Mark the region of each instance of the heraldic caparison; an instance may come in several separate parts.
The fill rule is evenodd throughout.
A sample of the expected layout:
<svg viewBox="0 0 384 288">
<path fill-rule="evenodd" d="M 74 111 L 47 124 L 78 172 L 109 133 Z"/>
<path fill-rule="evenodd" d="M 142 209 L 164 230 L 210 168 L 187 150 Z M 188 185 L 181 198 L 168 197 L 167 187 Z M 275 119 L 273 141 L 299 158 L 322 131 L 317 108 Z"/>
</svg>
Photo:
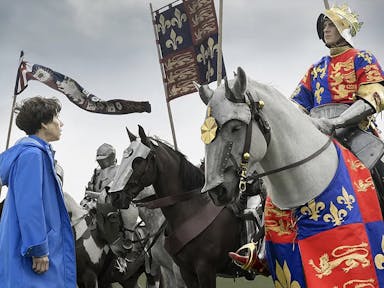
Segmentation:
<svg viewBox="0 0 384 288">
<path fill-rule="evenodd" d="M 384 283 L 384 228 L 379 204 L 377 199 L 376 192 L 369 170 L 348 150 L 335 142 L 339 158 L 339 165 L 334 179 L 323 193 L 308 203 L 291 210 L 281 210 L 267 198 L 265 209 L 265 228 L 267 249 L 274 257 L 267 257 L 269 270 L 276 275 L 277 281 L 281 286 L 275 287 L 328 287 L 338 279 L 343 279 L 352 287 L 383 287 Z M 209 114 L 201 130 L 202 141 L 210 143 L 215 139 L 217 127 L 216 120 Z M 262 270 L 266 268 L 252 252 L 249 257 L 240 256 L 237 258 L 244 268 Z M 293 274 L 291 270 L 293 266 L 302 268 L 304 274 Z M 349 245 L 339 246 L 340 239 L 348 239 Z M 323 250 L 314 251 L 309 248 L 313 245 L 323 247 Z M 273 263 L 268 260 L 272 258 L 279 260 Z M 247 248 L 253 250 L 250 245 L 246 243 Z M 290 286 L 284 286 L 287 280 Z M 375 278 L 365 276 L 377 275 Z M 288 246 L 292 249 L 281 249 Z M 260 271 L 263 275 L 266 271 Z"/>
</svg>

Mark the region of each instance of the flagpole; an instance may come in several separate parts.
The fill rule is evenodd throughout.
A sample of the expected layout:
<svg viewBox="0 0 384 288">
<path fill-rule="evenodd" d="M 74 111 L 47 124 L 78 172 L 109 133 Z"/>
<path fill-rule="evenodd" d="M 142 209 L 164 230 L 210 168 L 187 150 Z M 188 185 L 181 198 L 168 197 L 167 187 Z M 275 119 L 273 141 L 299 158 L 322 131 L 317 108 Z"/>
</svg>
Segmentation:
<svg viewBox="0 0 384 288">
<path fill-rule="evenodd" d="M 222 32 L 223 12 L 223 0 L 219 0 L 219 14 L 218 33 L 218 42 L 217 69 L 217 85 L 218 87 L 221 83 L 222 77 Z"/>
<path fill-rule="evenodd" d="M 16 99 L 17 95 L 15 94 L 14 93 L 13 100 L 11 111 L 9 126 L 8 131 L 6 146 L 6 149 L 10 148 L 9 147 L 10 138 L 11 134 L 13 119 L 14 115 L 14 111 L 16 102 Z"/>
<path fill-rule="evenodd" d="M 20 67 L 24 54 L 24 53 L 22 50 L 20 53 L 19 60 L 19 64 L 17 73 L 16 77 L 16 81 L 14 91 L 12 106 L 11 111 L 10 120 L 8 129 L 6 145 L 6 149 L 10 148 L 9 147 L 9 145 L 13 121 L 17 95 L 17 90 L 20 74 L 19 76 L 19 71 Z"/>
<path fill-rule="evenodd" d="M 154 30 L 154 35 L 155 35 L 157 51 L 160 67 L 161 73 L 162 75 L 163 85 L 166 101 L 168 113 L 171 129 L 174 145 L 175 150 L 178 150 L 174 125 L 173 120 L 170 104 L 168 100 L 168 92 L 167 85 L 165 81 L 166 77 L 165 72 L 163 66 L 161 62 L 161 57 L 159 45 L 159 38 L 158 40 L 156 29 L 155 22 L 153 14 L 154 14 L 152 4 L 151 2 L 150 5 L 151 18 Z"/>
<path fill-rule="evenodd" d="M 325 9 L 329 10 L 330 8 L 330 6 L 328 0 L 323 0 L 324 2 Z"/>
</svg>

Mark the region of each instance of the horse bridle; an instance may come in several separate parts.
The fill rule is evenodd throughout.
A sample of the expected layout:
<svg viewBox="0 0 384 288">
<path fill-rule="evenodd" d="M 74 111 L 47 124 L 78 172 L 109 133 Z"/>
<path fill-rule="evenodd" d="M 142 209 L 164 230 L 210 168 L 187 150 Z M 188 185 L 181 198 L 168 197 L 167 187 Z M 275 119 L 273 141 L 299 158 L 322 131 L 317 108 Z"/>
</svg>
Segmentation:
<svg viewBox="0 0 384 288">
<path fill-rule="evenodd" d="M 235 166 L 240 178 L 239 183 L 239 189 L 240 193 L 246 192 L 247 182 L 257 180 L 265 176 L 273 174 L 299 166 L 315 158 L 328 148 L 333 138 L 333 133 L 323 146 L 312 154 L 305 158 L 291 164 L 275 169 L 261 173 L 257 173 L 256 169 L 250 176 L 247 176 L 248 168 L 248 164 L 250 157 L 250 151 L 252 136 L 252 124 L 254 119 L 259 127 L 264 137 L 268 147 L 271 137 L 271 128 L 268 122 L 265 118 L 262 112 L 262 108 L 264 107 L 264 102 L 261 100 L 254 101 L 252 94 L 248 91 L 245 92 L 249 102 L 248 104 L 250 109 L 251 115 L 250 120 L 247 126 L 244 145 L 241 162 L 238 165 L 231 152 L 232 142 L 226 143 L 224 161 L 226 163 L 229 157 Z"/>
<path fill-rule="evenodd" d="M 152 159 L 155 158 L 155 154 L 151 147 L 150 149 L 151 149 L 147 156 L 144 158 L 146 161 L 145 168 L 143 172 L 139 176 L 134 179 L 133 178 L 133 172 L 132 174 L 122 190 L 123 192 L 128 184 L 133 184 L 139 187 L 142 187 L 142 190 L 145 186 L 147 186 L 142 183 L 143 176 L 146 175 L 149 168 L 149 164 Z M 107 195 L 110 195 L 116 192 L 111 192 L 107 191 Z M 131 201 L 133 200 L 132 195 L 129 195 L 130 202 Z M 134 161 L 136 158 L 133 160 Z"/>
</svg>

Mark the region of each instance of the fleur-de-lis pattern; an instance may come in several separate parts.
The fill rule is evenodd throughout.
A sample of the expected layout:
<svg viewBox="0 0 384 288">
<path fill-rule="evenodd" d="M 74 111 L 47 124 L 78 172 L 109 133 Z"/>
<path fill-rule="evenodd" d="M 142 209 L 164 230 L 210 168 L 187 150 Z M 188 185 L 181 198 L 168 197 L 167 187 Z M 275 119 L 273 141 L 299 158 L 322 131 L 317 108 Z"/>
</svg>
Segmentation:
<svg viewBox="0 0 384 288">
<path fill-rule="evenodd" d="M 384 235 L 382 236 L 381 247 L 381 252 L 383 253 L 379 253 L 375 256 L 374 260 L 376 268 L 376 269 L 383 270 L 384 270 Z"/>
<path fill-rule="evenodd" d="M 288 263 L 284 261 L 283 266 L 282 268 L 276 260 L 276 277 L 275 284 L 274 282 L 275 287 L 288 288 L 301 288 L 301 287 L 298 281 L 292 279 L 292 275 L 290 270 L 287 264 Z"/>
<path fill-rule="evenodd" d="M 339 166 L 332 182 L 321 194 L 305 204 L 295 208 L 282 210 L 275 206 L 271 199 L 267 199 L 265 206 L 265 229 L 268 253 L 268 261 L 275 287 L 330 287 L 334 288 L 365 287 L 381 287 L 384 282 L 384 226 L 376 193 L 372 185 L 365 191 L 359 191 L 359 186 L 355 183 L 368 183 L 369 170 L 360 164 L 355 156 L 348 150 L 341 146 L 336 145 L 339 157 Z"/>
<path fill-rule="evenodd" d="M 309 218 L 317 222 L 320 217 L 319 212 L 325 209 L 325 207 L 326 207 L 324 202 L 316 202 L 315 200 L 311 200 L 311 201 L 302 207 L 301 206 L 300 212 L 305 215 L 306 214 L 311 217 L 309 217 Z"/>
<path fill-rule="evenodd" d="M 326 56 L 321 59 L 310 67 L 304 77 L 300 82 L 298 86 L 291 98 L 301 106 L 308 112 L 313 108 L 317 106 L 332 103 L 342 103 L 351 104 L 355 101 L 358 89 L 364 84 L 377 83 L 384 81 L 384 74 L 376 58 L 371 52 L 350 48 L 351 49 L 342 50 L 337 54 L 330 56 Z"/>
<path fill-rule="evenodd" d="M 169 8 L 164 11 L 159 10 L 154 12 L 154 24 L 159 46 L 161 51 L 161 64 L 165 74 L 164 81 L 166 85 L 168 94 L 168 101 L 180 96 L 191 93 L 196 91 L 192 81 L 202 84 L 206 84 L 216 80 L 217 78 L 218 30 L 213 0 L 188 0 Z M 225 69 L 223 64 L 222 75 L 225 76 Z"/>
<path fill-rule="evenodd" d="M 349 194 L 348 194 L 347 190 L 343 187 L 342 188 L 342 194 L 341 196 L 337 196 L 337 203 L 341 204 L 345 204 L 347 209 L 350 211 L 351 211 L 353 207 L 353 203 L 355 202 L 355 198 L 353 195 Z"/>
</svg>

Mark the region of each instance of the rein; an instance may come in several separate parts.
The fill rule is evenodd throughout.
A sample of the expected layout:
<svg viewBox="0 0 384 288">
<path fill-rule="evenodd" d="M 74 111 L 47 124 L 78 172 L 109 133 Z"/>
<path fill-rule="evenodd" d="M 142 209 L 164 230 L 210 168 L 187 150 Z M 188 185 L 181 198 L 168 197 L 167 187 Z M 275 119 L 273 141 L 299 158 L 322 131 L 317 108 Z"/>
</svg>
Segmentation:
<svg viewBox="0 0 384 288">
<path fill-rule="evenodd" d="M 151 195 L 142 199 L 138 200 L 133 199 L 132 202 L 138 207 L 144 207 L 150 209 L 162 208 L 174 205 L 174 204 L 192 199 L 193 197 L 201 195 L 201 188 L 197 188 L 192 190 L 191 190 L 184 193 L 180 193 L 175 195 L 171 195 L 159 198 L 158 199 L 156 195 Z"/>
<path fill-rule="evenodd" d="M 274 174 L 279 172 L 297 167 L 315 158 L 328 148 L 333 138 L 333 133 L 328 139 L 326 143 L 318 150 L 312 154 L 307 157 L 303 159 L 288 165 L 275 169 L 262 173 L 258 174 L 256 171 L 251 175 L 246 178 L 248 180 L 255 180 L 268 175 Z"/>
<path fill-rule="evenodd" d="M 303 159 L 288 165 L 275 169 L 262 173 L 258 173 L 255 171 L 249 176 L 247 176 L 247 167 L 250 156 L 250 151 L 252 132 L 252 124 L 253 120 L 257 121 L 261 131 L 263 134 L 268 146 L 271 136 L 271 130 L 269 125 L 261 111 L 264 104 L 262 100 L 254 101 L 253 97 L 249 91 L 245 92 L 248 97 L 251 114 L 251 120 L 247 125 L 247 129 L 245 137 L 245 140 L 241 162 L 239 166 L 235 163 L 238 168 L 239 174 L 240 175 L 239 188 L 240 192 L 242 193 L 246 191 L 247 183 L 250 180 L 256 180 L 268 175 L 274 174 L 283 171 L 297 167 L 317 157 L 328 148 L 332 141 L 334 136 L 334 131 L 331 135 L 326 143 L 318 150 L 312 154 L 307 157 Z M 230 157 L 233 163 L 234 161 L 233 156 L 231 153 Z"/>
</svg>

